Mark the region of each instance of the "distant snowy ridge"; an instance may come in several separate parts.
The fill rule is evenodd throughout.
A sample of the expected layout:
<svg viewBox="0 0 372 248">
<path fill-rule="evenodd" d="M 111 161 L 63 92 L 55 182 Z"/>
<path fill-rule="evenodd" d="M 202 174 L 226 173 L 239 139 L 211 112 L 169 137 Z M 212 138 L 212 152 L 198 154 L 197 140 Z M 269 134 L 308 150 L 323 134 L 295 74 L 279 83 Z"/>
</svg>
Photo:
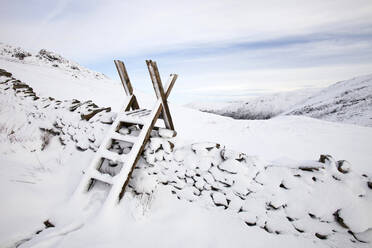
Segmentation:
<svg viewBox="0 0 372 248">
<path fill-rule="evenodd" d="M 280 115 L 303 115 L 323 120 L 368 126 L 372 126 L 372 74 L 361 76 L 336 83 L 323 89 L 313 89 L 299 90 L 274 94 L 253 98 L 243 101 L 215 103 L 191 103 L 186 106 L 206 112 L 213 113 L 224 116 L 228 116 L 237 119 L 268 119 Z"/>
<path fill-rule="evenodd" d="M 288 115 L 304 115 L 325 120 L 368 126 L 372 126 L 372 74 L 358 77 L 336 83 L 313 95 L 303 103 L 293 107 L 284 114 Z"/>
<path fill-rule="evenodd" d="M 283 92 L 256 97 L 244 100 L 225 102 L 198 102 L 187 104 L 186 106 L 206 112 L 217 114 L 219 115 L 231 117 L 235 119 L 246 119 L 250 120 L 255 119 L 269 119 L 282 113 L 294 105 L 305 101 L 316 92 L 320 89 L 302 89 L 287 92 Z"/>
<path fill-rule="evenodd" d="M 95 72 L 88 69 L 82 66 L 77 63 L 67 59 L 56 53 L 49 51 L 45 49 L 41 49 L 37 54 L 33 54 L 19 47 L 16 47 L 6 44 L 0 42 L 0 59 L 1 59 L 13 62 L 18 62 L 26 64 L 31 64 L 44 66 L 58 68 L 62 70 L 70 72 L 72 76 L 76 78 L 83 77 L 90 77 L 98 79 L 107 79 L 107 76 L 99 72 Z"/>
</svg>

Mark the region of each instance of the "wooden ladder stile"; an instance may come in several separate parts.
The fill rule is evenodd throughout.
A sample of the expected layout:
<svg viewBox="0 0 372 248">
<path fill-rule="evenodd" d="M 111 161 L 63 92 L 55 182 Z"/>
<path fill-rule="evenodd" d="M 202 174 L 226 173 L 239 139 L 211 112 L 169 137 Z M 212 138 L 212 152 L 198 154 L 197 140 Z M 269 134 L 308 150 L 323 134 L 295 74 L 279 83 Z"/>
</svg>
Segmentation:
<svg viewBox="0 0 372 248">
<path fill-rule="evenodd" d="M 166 87 L 165 92 L 162 84 L 156 63 L 150 60 L 146 61 L 148 68 L 156 94 L 157 100 L 152 110 L 140 109 L 138 102 L 133 92 L 133 89 L 123 61 L 115 60 L 115 64 L 122 82 L 127 98 L 124 104 L 103 140 L 92 161 L 85 171 L 83 177 L 74 194 L 75 197 L 91 189 L 96 181 L 100 181 L 112 185 L 104 204 L 103 208 L 107 208 L 113 206 L 121 200 L 133 171 L 144 150 L 145 146 L 158 119 L 162 115 L 166 128 L 174 131 L 174 127 L 168 106 L 167 99 L 174 84 L 177 78 L 177 74 L 171 74 Z M 116 140 L 128 142 L 133 144 L 130 152 L 124 155 L 113 152 L 108 150 L 112 143 L 112 140 Z M 112 176 L 99 170 L 104 159 L 110 160 L 115 163 L 123 163 L 122 167 L 116 175 Z M 141 126 L 138 137 L 117 133 L 122 125 L 127 125 L 129 124 Z"/>
</svg>

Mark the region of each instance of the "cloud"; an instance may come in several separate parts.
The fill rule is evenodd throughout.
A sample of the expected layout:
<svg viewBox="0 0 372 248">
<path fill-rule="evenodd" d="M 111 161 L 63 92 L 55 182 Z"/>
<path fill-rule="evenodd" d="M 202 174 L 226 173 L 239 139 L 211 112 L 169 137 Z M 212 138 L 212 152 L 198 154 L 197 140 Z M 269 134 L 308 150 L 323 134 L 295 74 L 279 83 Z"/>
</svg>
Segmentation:
<svg viewBox="0 0 372 248">
<path fill-rule="evenodd" d="M 53 1 L 32 0 L 21 3 L 17 1 L 5 1 L 0 11 L 0 27 L 2 31 L 2 41 L 22 46 L 35 51 L 45 47 L 118 79 L 112 62 L 113 58 L 124 59 L 131 77 L 137 88 L 147 91 L 152 91 L 144 60 L 150 58 L 157 60 L 164 80 L 167 74 L 177 72 L 180 76 L 173 94 L 184 101 L 191 100 L 196 94 L 215 97 L 223 92 L 229 92 L 225 95 L 249 94 L 249 90 L 260 89 L 264 92 L 292 89 L 308 85 L 321 86 L 356 75 L 371 72 L 372 55 L 372 5 L 369 0 L 324 0 L 302 1 L 289 0 L 285 1 L 269 0 L 265 1 L 209 0 L 149 1 L 120 0 L 104 1 L 93 0 L 71 1 Z"/>
<path fill-rule="evenodd" d="M 25 35 L 21 41 L 25 44 L 30 37 L 37 40 L 38 47 L 45 47 L 62 52 L 68 56 L 85 60 L 107 56 L 120 53 L 127 56 L 183 48 L 201 44 L 218 43 L 222 44 L 240 41 L 248 42 L 272 39 L 289 36 L 311 34 L 315 32 L 342 32 L 353 29 L 355 25 L 366 26 L 372 22 L 370 1 L 354 0 L 327 1 L 323 0 L 313 1 L 251 1 L 214 1 L 210 0 L 200 1 L 148 1 L 86 1 L 57 2 L 57 6 L 46 5 L 43 14 L 40 10 L 32 20 L 27 13 L 27 23 L 22 23 L 24 13 L 29 11 L 29 6 L 35 2 L 24 2 L 24 6 L 19 6 L 14 16 L 6 16 L 6 20 L 1 20 L 2 28 L 9 39 L 14 35 L 14 28 Z M 38 35 L 40 24 L 43 28 L 42 34 Z M 8 30 L 8 24 L 14 24 L 15 19 L 17 24 L 9 27 L 13 30 Z M 18 40 L 23 35 L 16 34 Z M 10 2 L 3 4 L 7 6 Z M 55 16 L 59 18 L 50 18 Z"/>
</svg>

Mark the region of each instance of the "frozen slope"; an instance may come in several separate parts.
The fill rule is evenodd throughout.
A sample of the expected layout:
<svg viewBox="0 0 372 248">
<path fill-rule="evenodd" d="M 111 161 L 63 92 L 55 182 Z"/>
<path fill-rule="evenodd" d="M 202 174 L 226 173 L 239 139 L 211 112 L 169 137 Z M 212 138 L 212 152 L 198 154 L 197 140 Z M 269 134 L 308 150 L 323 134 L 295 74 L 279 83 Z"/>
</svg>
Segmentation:
<svg viewBox="0 0 372 248">
<path fill-rule="evenodd" d="M 19 48 L 12 47 L 12 46 L 0 43 L 0 68 L 4 69 L 10 72 L 19 80 L 27 82 L 38 94 L 59 99 L 78 99 L 82 101 L 91 100 L 102 106 L 109 105 L 117 111 L 123 101 L 124 92 L 120 83 L 112 80 L 101 73 L 92 71 L 76 63 L 66 59 L 59 55 L 49 51 L 43 50 L 36 54 L 32 54 Z M 21 56 L 18 54 L 24 54 L 28 56 Z"/>
<path fill-rule="evenodd" d="M 288 115 L 304 115 L 320 119 L 331 121 L 349 123 L 367 126 L 372 126 L 372 74 L 358 77 L 336 83 L 315 94 L 303 103 L 293 107 L 285 113 Z"/>
</svg>

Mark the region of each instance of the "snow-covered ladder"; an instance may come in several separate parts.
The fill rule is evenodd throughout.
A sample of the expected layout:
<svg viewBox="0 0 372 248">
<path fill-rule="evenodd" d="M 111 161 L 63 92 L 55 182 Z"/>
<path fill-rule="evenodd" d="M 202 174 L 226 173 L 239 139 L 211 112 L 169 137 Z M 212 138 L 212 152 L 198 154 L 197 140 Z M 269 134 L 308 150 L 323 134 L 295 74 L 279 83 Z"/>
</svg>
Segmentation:
<svg viewBox="0 0 372 248">
<path fill-rule="evenodd" d="M 174 131 L 174 127 L 167 102 L 167 99 L 174 84 L 177 78 L 177 74 L 171 74 L 165 89 L 163 87 L 157 65 L 155 61 L 147 60 L 146 62 L 154 88 L 157 98 L 154 108 L 152 110 L 140 109 L 136 98 L 124 64 L 122 61 L 114 60 L 115 64 L 121 79 L 127 98 L 125 103 L 109 130 L 106 136 L 103 140 L 90 165 L 84 172 L 83 178 L 74 194 L 76 196 L 90 190 L 96 181 L 100 181 L 104 183 L 112 185 L 105 202 L 105 206 L 112 205 L 120 201 L 124 194 L 125 190 L 135 166 L 139 159 L 150 136 L 151 132 L 155 127 L 156 122 L 160 116 L 164 121 L 166 128 Z M 115 176 L 99 171 L 104 159 L 107 159 L 111 161 L 123 163 L 121 170 Z M 112 143 L 112 140 L 116 140 L 128 142 L 133 144 L 131 151 L 126 154 L 120 154 L 108 150 Z M 131 124 L 138 125 L 142 127 L 137 137 L 121 134 L 117 132 L 123 124 Z"/>
</svg>

